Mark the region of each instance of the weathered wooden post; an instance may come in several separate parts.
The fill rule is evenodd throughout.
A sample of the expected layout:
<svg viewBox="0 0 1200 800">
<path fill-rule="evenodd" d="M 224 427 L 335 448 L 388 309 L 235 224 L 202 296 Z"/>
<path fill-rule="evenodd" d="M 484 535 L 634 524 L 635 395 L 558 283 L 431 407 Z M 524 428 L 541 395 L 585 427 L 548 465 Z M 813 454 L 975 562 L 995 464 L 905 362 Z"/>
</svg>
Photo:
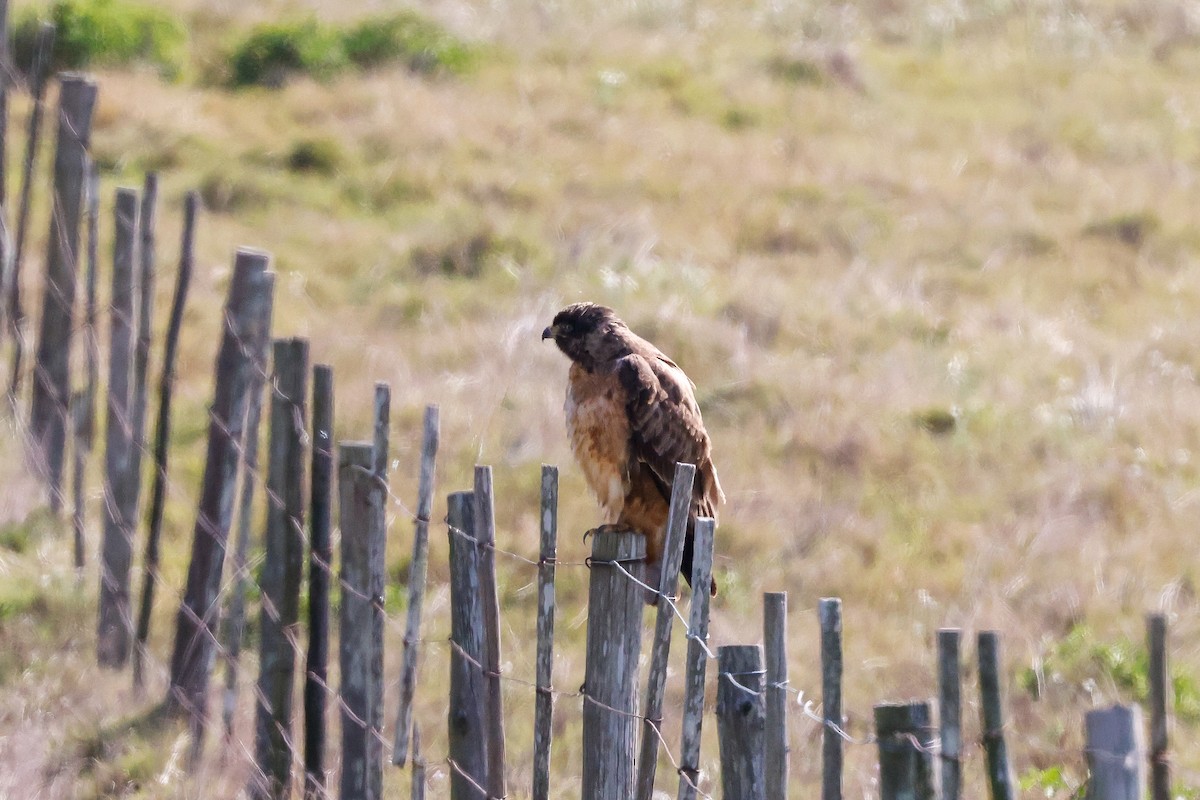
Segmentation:
<svg viewBox="0 0 1200 800">
<path fill-rule="evenodd" d="M 1090 774 L 1086 796 L 1088 800 L 1140 800 L 1144 797 L 1142 771 L 1146 756 L 1145 744 L 1142 735 L 1142 716 L 1139 706 L 1119 706 L 1089 711 L 1085 714 L 1085 756 Z"/>
<path fill-rule="evenodd" d="M 881 800 L 934 800 L 935 794 L 932 762 L 933 732 L 929 703 L 913 702 L 905 704 L 887 704 L 874 706 L 874 714 L 879 756 L 880 794 Z"/>
<path fill-rule="evenodd" d="M 766 667 L 765 752 L 765 792 L 768 800 L 786 800 L 789 770 L 788 718 L 787 615 L 787 592 L 770 592 L 764 594 L 764 651 Z"/>
<path fill-rule="evenodd" d="M 761 648 L 755 644 L 718 647 L 718 679 L 716 709 L 721 766 L 723 798 L 746 800 L 766 800 L 764 766 L 765 710 L 763 658 Z"/>
<path fill-rule="evenodd" d="M 646 581 L 653 580 L 658 591 L 656 624 L 651 646 L 651 654 L 643 712 L 642 737 L 637 776 L 636 795 L 637 800 L 652 800 L 661 734 L 662 716 L 672 624 L 674 619 L 673 603 L 676 592 L 686 536 L 687 522 L 696 470 L 693 464 L 676 463 L 667 524 L 666 539 L 658 575 L 646 575 Z"/>
<path fill-rule="evenodd" d="M 553 669 L 553 648 L 555 617 L 555 589 L 558 493 L 558 470 L 556 466 L 542 464 L 541 481 L 540 537 L 537 632 L 536 680 L 537 690 L 534 727 L 534 761 L 531 793 L 533 800 L 548 800 L 553 711 L 552 677 Z"/>
<path fill-rule="evenodd" d="M 131 534 L 136 528 L 141 493 L 142 457 L 146 449 L 145 429 L 148 404 L 148 377 L 154 316 L 155 284 L 155 228 L 158 188 L 158 179 L 155 172 L 146 173 L 138 224 L 138 261 L 139 267 L 137 285 L 138 310 L 137 314 L 138 326 L 135 341 L 130 405 L 131 451 L 125 498 L 129 519 L 135 523 L 131 527 Z"/>
<path fill-rule="evenodd" d="M 451 766 L 450 781 L 452 800 L 483 800 L 486 794 L 475 788 L 485 786 L 488 774 L 486 740 L 487 721 L 486 688 L 483 671 L 485 644 L 483 609 L 481 600 L 479 568 L 480 554 L 475 545 L 474 492 L 457 492 L 449 495 L 447 520 L 449 537 L 451 636 L 450 694 L 448 708 L 448 747 Z"/>
<path fill-rule="evenodd" d="M 194 264 L 194 245 L 196 216 L 199 206 L 199 194 L 192 190 L 185 198 L 180 258 L 164 346 L 159 385 L 159 405 L 155 428 L 154 457 L 155 468 L 149 513 L 148 533 L 145 547 L 142 590 L 135 640 L 134 685 L 140 687 L 143 681 L 143 659 L 149 632 L 160 558 L 160 543 L 165 505 L 175 368 L 184 312 Z"/>
<path fill-rule="evenodd" d="M 102 667 L 123 668 L 128 656 L 131 634 L 129 599 L 129 580 L 135 519 L 129 516 L 130 509 L 127 500 L 133 444 L 130 420 L 130 388 L 134 311 L 134 259 L 139 200 L 134 189 L 117 189 L 115 208 L 115 233 L 113 247 L 113 281 L 110 322 L 110 367 L 108 383 L 105 464 L 103 483 L 104 519 L 100 559 L 97 642 L 98 662 Z"/>
<path fill-rule="evenodd" d="M 305 754 L 305 774 L 304 795 L 307 800 L 326 798 L 326 777 L 324 763 L 329 640 L 330 580 L 332 568 L 331 520 L 334 425 L 334 385 L 332 368 L 327 365 L 316 365 L 313 372 L 313 403 L 310 509 L 311 540 L 309 570 L 309 635 L 304 686 Z"/>
<path fill-rule="evenodd" d="M 633 532 L 598 529 L 592 533 L 583 716 L 583 759 L 582 800 L 606 800 L 632 797 L 634 792 L 638 722 L 637 709 L 637 669 L 641 643 L 642 589 L 617 568 L 634 571 L 634 565 L 644 561 L 646 549 L 644 536 Z"/>
<path fill-rule="evenodd" d="M 186 587 L 178 615 L 167 707 L 186 709 L 195 724 L 203 723 L 207 715 L 206 697 L 214 650 L 215 625 L 226 544 L 232 516 L 236 473 L 239 460 L 238 445 L 242 437 L 250 376 L 257 353 L 247 353 L 242 347 L 264 339 L 270 327 L 274 275 L 267 271 L 269 256 L 263 252 L 245 249 L 238 251 L 225 309 L 222 337 L 217 359 L 213 402 L 211 406 L 206 459 Z"/>
<path fill-rule="evenodd" d="M 486 786 L 490 797 L 503 798 L 507 795 L 505 771 L 506 767 L 503 705 L 500 668 L 501 660 L 501 646 L 499 624 L 499 604 L 495 565 L 495 531 L 492 471 L 490 466 L 476 466 L 474 477 L 474 533 L 479 553 L 480 575 L 480 591 L 485 627 L 485 674 L 487 689 L 488 726 L 487 730 L 488 778 Z"/>
<path fill-rule="evenodd" d="M 406 632 L 404 642 L 399 702 L 392 759 L 394 765 L 403 766 L 407 757 L 420 642 L 422 613 L 428 560 L 428 530 L 432 509 L 436 460 L 439 438 L 439 411 L 437 406 L 426 406 L 423 423 L 423 440 L 418 489 L 418 499 L 414 530 L 413 553 L 410 565 Z"/>
<path fill-rule="evenodd" d="M 372 456 L 372 468 L 377 490 L 370 495 L 371 500 L 369 522 L 371 526 L 369 562 L 374 589 L 370 609 L 371 639 L 374 645 L 370 652 L 369 671 L 371 692 L 368 698 L 368 721 L 371 734 L 367 742 L 369 750 L 368 797 L 376 800 L 382 796 L 383 752 L 383 688 L 385 616 L 383 607 L 386 577 L 387 503 L 390 492 L 388 483 L 390 420 L 390 386 L 383 381 L 375 384 Z"/>
<path fill-rule="evenodd" d="M 414 722 L 412 728 L 412 762 L 411 785 L 411 800 L 425 800 L 425 786 L 426 782 L 424 761 L 421 749 L 421 743 L 419 726 Z"/>
<path fill-rule="evenodd" d="M 59 115 L 54 173 L 54 189 L 40 331 L 35 359 L 30 425 L 35 465 L 47 481 L 51 509 L 56 513 L 61 509 L 70 373 L 69 367 L 76 288 L 78 243 L 87 158 L 97 86 L 89 77 L 67 73 L 60 76 Z"/>
<path fill-rule="evenodd" d="M 93 449 L 95 437 L 95 410 L 97 390 L 99 382 L 99 347 L 97 327 L 97 298 L 99 230 L 99 172 L 94 161 L 89 160 L 86 190 L 86 254 L 84 323 L 82 333 L 85 357 L 85 386 L 73 399 L 73 474 L 72 478 L 73 512 L 74 564 L 77 571 L 77 578 L 81 579 L 85 560 L 85 492 L 84 487 L 86 461 Z"/>
<path fill-rule="evenodd" d="M 21 268 L 27 234 L 34 168 L 40 141 L 41 122 L 43 117 L 45 88 L 52 56 L 55 28 L 53 24 L 43 23 L 39 28 L 35 41 L 33 62 L 30 66 L 29 76 L 32 98 L 32 106 L 28 121 L 28 132 L 24 157 L 14 249 L 11 267 L 5 275 L 3 288 L 7 313 L 7 325 L 13 339 L 13 354 L 8 391 L 9 404 L 15 406 L 20 390 L 25 341 L 23 304 L 21 298 Z"/>
<path fill-rule="evenodd" d="M 1012 800 L 1014 795 L 1012 774 L 1009 766 L 1003 728 L 1002 698 L 999 673 L 999 641 L 997 631 L 983 631 L 978 634 L 978 655 L 981 702 L 981 717 L 984 746 L 987 758 L 987 778 L 991 800 Z"/>
<path fill-rule="evenodd" d="M 961 722 L 960 630 L 956 629 L 940 629 L 937 634 L 939 690 L 939 721 L 941 745 L 941 766 L 940 771 L 942 800 L 959 800 L 961 786 L 961 755 L 962 751 Z"/>
<path fill-rule="evenodd" d="M 1170 767 L 1168 758 L 1169 738 L 1169 725 L 1168 706 L 1170 694 L 1170 685 L 1167 652 L 1167 620 L 1165 614 L 1149 614 L 1146 619 L 1148 654 L 1148 672 L 1150 717 L 1150 745 L 1149 752 L 1152 800 L 1171 800 Z"/>
<path fill-rule="evenodd" d="M 339 448 L 339 481 L 341 544 L 341 586 L 339 656 L 341 673 L 342 769 L 340 788 L 342 800 L 379 800 L 376 787 L 380 786 L 382 767 L 373 740 L 381 733 L 373 725 L 382 691 L 381 676 L 374 668 L 383 643 L 375 637 L 375 618 L 383 590 L 383 565 L 378 559 L 384 544 L 377 540 L 384 531 L 375 518 L 383 506 L 382 485 L 374 471 L 374 449 L 371 443 L 342 443 Z"/>
<path fill-rule="evenodd" d="M 709 652 L 707 645 L 710 593 L 702 590 L 691 592 L 688 627 L 688 647 L 686 656 L 685 693 L 681 739 L 678 796 L 679 800 L 695 800 L 698 788 L 700 751 L 706 669 Z M 702 587 L 710 585 L 711 578 L 715 524 L 712 518 L 699 517 L 695 522 L 693 549 L 692 587 Z"/>
<path fill-rule="evenodd" d="M 257 694 L 256 761 L 259 771 L 248 788 L 253 798 L 283 798 L 290 795 L 292 755 L 292 701 L 299 629 L 300 588 L 305 544 L 304 521 L 304 451 L 302 440 L 306 432 L 308 340 L 293 338 L 274 342 L 274 385 L 271 397 L 265 545 L 265 554 L 260 579 L 261 596 L 259 677 Z"/>
<path fill-rule="evenodd" d="M 822 800 L 842 800 L 843 754 L 843 741 L 838 732 L 843 724 L 842 701 L 842 682 L 843 666 L 841 600 L 837 598 L 824 598 L 819 601 L 818 612 L 820 626 L 821 646 L 823 727 L 822 762 Z"/>
</svg>

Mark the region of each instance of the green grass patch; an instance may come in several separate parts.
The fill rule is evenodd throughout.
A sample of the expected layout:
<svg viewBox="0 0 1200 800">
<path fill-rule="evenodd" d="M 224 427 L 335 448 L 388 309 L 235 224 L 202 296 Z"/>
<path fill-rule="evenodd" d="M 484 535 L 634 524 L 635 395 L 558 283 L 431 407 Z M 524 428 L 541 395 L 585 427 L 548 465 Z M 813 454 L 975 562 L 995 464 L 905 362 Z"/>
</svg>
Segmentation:
<svg viewBox="0 0 1200 800">
<path fill-rule="evenodd" d="M 187 33 L 178 18 L 154 6 L 111 0 L 58 0 L 49 7 L 49 19 L 56 27 L 53 61 L 55 69 L 82 69 L 94 66 L 118 66 L 145 62 L 154 66 L 167 78 L 177 78 L 182 71 L 186 56 Z M 37 11 L 28 11 L 20 17 L 13 31 L 13 50 L 16 63 L 23 68 L 32 63 L 38 29 L 41 21 Z"/>
<path fill-rule="evenodd" d="M 471 68 L 476 56 L 474 49 L 450 34 L 440 26 L 412 12 L 401 12 L 384 18 L 368 18 L 343 33 L 343 47 L 350 62 L 361 68 L 367 69 L 394 63 L 403 63 L 412 71 L 425 74 L 442 73 L 460 74 Z"/>
</svg>

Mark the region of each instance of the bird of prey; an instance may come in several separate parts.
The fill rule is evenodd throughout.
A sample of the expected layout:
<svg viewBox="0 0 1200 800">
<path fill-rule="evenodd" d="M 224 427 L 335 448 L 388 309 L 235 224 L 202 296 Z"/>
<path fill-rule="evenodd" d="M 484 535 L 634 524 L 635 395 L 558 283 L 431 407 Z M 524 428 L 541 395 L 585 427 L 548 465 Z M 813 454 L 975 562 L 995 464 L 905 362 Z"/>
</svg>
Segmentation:
<svg viewBox="0 0 1200 800">
<path fill-rule="evenodd" d="M 567 431 L 576 458 L 602 510 L 605 523 L 646 535 L 648 576 L 656 575 L 663 553 L 672 484 L 676 462 L 693 463 L 697 470 L 689 512 L 681 573 L 690 586 L 695 518 L 699 516 L 716 517 L 723 495 L 711 457 L 712 449 L 693 390 L 694 385 L 680 367 L 651 343 L 635 334 L 610 308 L 590 303 L 574 303 L 559 312 L 541 336 L 551 340 L 571 359 L 565 405 Z M 718 590 L 714 579 L 709 589 L 714 596 Z"/>
</svg>

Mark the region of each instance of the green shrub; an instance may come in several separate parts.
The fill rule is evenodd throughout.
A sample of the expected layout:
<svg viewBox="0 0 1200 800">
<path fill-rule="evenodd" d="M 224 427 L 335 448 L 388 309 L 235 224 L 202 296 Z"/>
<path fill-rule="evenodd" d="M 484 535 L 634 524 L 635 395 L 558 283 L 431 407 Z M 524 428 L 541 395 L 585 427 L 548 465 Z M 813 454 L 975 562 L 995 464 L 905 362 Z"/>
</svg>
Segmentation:
<svg viewBox="0 0 1200 800">
<path fill-rule="evenodd" d="M 300 140 L 294 145 L 288 155 L 287 160 L 288 168 L 294 172 L 309 172 L 327 175 L 333 174 L 342 162 L 342 156 L 339 146 L 334 140 L 326 138 Z"/>
<path fill-rule="evenodd" d="M 470 67 L 473 57 L 471 49 L 436 24 L 410 12 L 402 12 L 386 18 L 368 18 L 344 33 L 343 44 L 348 59 L 358 67 L 366 69 L 401 61 L 414 72 L 427 73 L 443 72 L 461 73 Z"/>
<path fill-rule="evenodd" d="M 53 62 L 54 69 L 80 69 L 92 66 L 114 66 L 141 62 L 155 65 L 165 77 L 176 78 L 182 70 L 187 36 L 184 27 L 177 18 L 155 7 L 116 0 L 57 0 L 49 8 L 50 18 L 56 28 Z M 39 22 L 36 12 L 27 12 L 16 24 L 13 34 L 13 52 L 16 63 L 24 70 L 32 63 Z"/>
<path fill-rule="evenodd" d="M 242 42 L 235 47 L 230 59 L 232 85 L 237 86 L 260 85 L 279 88 L 290 76 L 301 74 L 322 78 L 330 77 L 345 67 L 347 62 L 340 35 L 334 30 L 309 19 L 297 22 L 271 23 L 256 26 Z"/>
</svg>

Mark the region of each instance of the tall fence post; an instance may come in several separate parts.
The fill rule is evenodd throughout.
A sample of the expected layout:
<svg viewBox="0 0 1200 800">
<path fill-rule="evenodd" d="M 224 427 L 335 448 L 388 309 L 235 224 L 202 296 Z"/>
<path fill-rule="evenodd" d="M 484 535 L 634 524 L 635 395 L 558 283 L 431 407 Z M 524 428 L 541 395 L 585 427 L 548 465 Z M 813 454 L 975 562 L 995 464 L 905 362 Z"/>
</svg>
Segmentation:
<svg viewBox="0 0 1200 800">
<path fill-rule="evenodd" d="M 983 631 L 978 634 L 978 663 L 981 700 L 981 718 L 987 765 L 987 778 L 991 800 L 1012 800 L 1014 795 L 1012 774 L 1009 766 L 1005 741 L 1000 680 L 999 638 L 997 631 Z"/>
<path fill-rule="evenodd" d="M 886 704 L 874 706 L 874 714 L 879 756 L 880 800 L 934 800 L 935 794 L 932 762 L 933 744 L 933 730 L 929 704 L 920 701 L 904 704 Z"/>
<path fill-rule="evenodd" d="M 765 739 L 765 711 L 763 658 L 761 648 L 755 644 L 718 647 L 718 681 L 716 705 L 723 797 L 744 800 L 766 800 L 764 751 Z"/>
<path fill-rule="evenodd" d="M 177 618 L 167 701 L 168 707 L 187 710 L 198 733 L 207 716 L 207 691 L 214 651 L 216 614 L 227 539 L 231 522 L 239 453 L 252 363 L 257 354 L 246 354 L 243 343 L 259 341 L 270 328 L 274 274 L 267 271 L 269 256 L 264 252 L 242 249 L 237 254 L 225 309 L 222 339 L 216 360 L 214 398 L 210 408 L 207 452 L 185 592 Z"/>
<path fill-rule="evenodd" d="M 141 494 L 142 456 L 146 449 L 145 427 L 148 408 L 148 379 L 155 304 L 155 230 L 158 195 L 158 180 L 156 172 L 147 172 L 145 179 L 138 221 L 138 261 L 139 265 L 137 285 L 138 307 L 137 317 L 138 327 L 135 339 L 130 408 L 130 420 L 132 445 L 125 498 L 129 519 L 134 522 L 130 530 L 131 535 L 136 529 Z"/>
<path fill-rule="evenodd" d="M 97 95 L 97 85 L 88 77 L 69 73 L 60 76 L 59 115 L 54 173 L 54 189 L 40 331 L 35 359 L 33 392 L 30 415 L 35 464 L 47 482 L 51 510 L 57 513 L 61 509 L 70 373 L 69 367 L 76 288 L 77 260 L 82 201 L 92 117 Z"/>
<path fill-rule="evenodd" d="M 823 722 L 822 735 L 822 800 L 842 800 L 843 758 L 843 741 L 839 733 L 843 724 L 842 701 L 842 683 L 843 665 L 841 600 L 837 598 L 824 598 L 819 601 L 818 612 L 820 626 Z"/>
<path fill-rule="evenodd" d="M 95 409 L 99 374 L 99 347 L 97 326 L 97 298 L 99 231 L 99 170 L 94 161 L 89 160 L 86 190 L 86 248 L 84 325 L 82 331 L 85 355 L 85 386 L 72 402 L 79 401 L 73 415 L 73 474 L 72 478 L 73 512 L 74 564 L 80 580 L 85 562 L 85 492 L 84 488 L 86 460 L 94 448 L 95 432 Z"/>
<path fill-rule="evenodd" d="M 432 509 L 436 458 L 439 440 L 439 411 L 437 406 L 426 406 L 423 422 L 423 439 L 418 487 L 418 500 L 414 528 L 413 555 L 410 563 L 408 604 L 401 673 L 399 702 L 392 759 L 394 765 L 403 766 L 407 757 L 420 644 L 421 624 L 428 560 L 428 530 Z"/>
<path fill-rule="evenodd" d="M 1169 725 L 1168 706 L 1170 694 L 1170 684 L 1167 653 L 1167 617 L 1163 614 L 1149 614 L 1146 619 L 1148 654 L 1148 670 L 1150 721 L 1149 759 L 1150 763 L 1152 800 L 1171 800 L 1170 767 L 1168 758 L 1169 738 Z"/>
<path fill-rule="evenodd" d="M 695 800 L 698 790 L 700 752 L 707 660 L 711 654 L 707 647 L 710 592 L 702 590 L 692 590 L 689 611 L 685 676 L 685 692 L 681 739 L 678 796 L 679 800 Z M 691 587 L 703 587 L 710 585 L 712 567 L 715 520 L 705 517 L 697 517 L 694 530 L 692 578 Z"/>
<path fill-rule="evenodd" d="M 766 692 L 765 789 L 767 800 L 785 800 L 787 795 L 789 768 L 788 720 L 787 613 L 787 592 L 770 592 L 764 594 L 764 651 L 766 674 Z"/>
<path fill-rule="evenodd" d="M 284 798 L 290 794 L 292 753 L 292 700 L 299 628 L 299 609 L 305 538 L 303 438 L 306 432 L 308 340 L 293 338 L 274 342 L 274 369 L 270 419 L 265 550 L 260 581 L 261 595 L 259 680 L 256 695 L 256 761 L 260 772 L 250 783 L 250 795 L 255 798 Z"/>
<path fill-rule="evenodd" d="M 654 580 L 658 591 L 656 623 L 651 646 L 651 653 L 643 712 L 641 749 L 638 764 L 636 800 L 652 800 L 661 734 L 662 716 L 672 624 L 674 620 L 674 602 L 682 560 L 696 468 L 693 464 L 676 463 L 668 515 L 665 545 L 658 575 L 646 575 L 646 580 Z"/>
<path fill-rule="evenodd" d="M 372 738 L 380 733 L 371 725 L 381 690 L 373 666 L 382 643 L 375 640 L 375 604 L 382 590 L 382 564 L 373 563 L 383 544 L 374 540 L 383 532 L 374 519 L 377 507 L 382 507 L 382 486 L 374 472 L 374 449 L 371 443 L 342 443 L 339 448 L 339 481 L 341 544 L 341 584 L 339 656 L 341 673 L 342 769 L 340 789 L 343 800 L 380 800 L 373 792 L 378 783 L 373 776 L 383 767 L 376 759 Z"/>
<path fill-rule="evenodd" d="M 24 314 L 21 290 L 21 269 L 27 235 L 34 169 L 41 136 L 41 124 L 44 114 L 44 99 L 55 35 L 54 24 L 44 23 L 39 27 L 34 46 L 34 55 L 30 70 L 32 104 L 28 122 L 27 142 L 24 155 L 15 242 L 11 268 L 4 277 L 4 288 L 7 311 L 7 324 L 13 340 L 13 353 L 9 383 L 7 393 L 10 404 L 15 408 L 20 393 L 25 345 Z"/>
<path fill-rule="evenodd" d="M 155 467 L 148 518 L 148 530 L 143 561 L 143 581 L 135 640 L 134 663 L 134 686 L 140 688 L 143 683 L 143 661 L 149 633 L 160 559 L 160 544 L 165 506 L 175 368 L 184 312 L 194 264 L 194 245 L 196 216 L 199 206 L 199 194 L 192 190 L 185 199 L 179 264 L 163 350 L 163 358 L 159 384 L 159 405 L 155 427 L 154 458 Z"/>
<path fill-rule="evenodd" d="M 558 470 L 556 466 L 542 464 L 541 481 L 540 532 L 540 553 L 539 557 L 536 673 L 536 692 L 534 727 L 534 758 L 531 795 L 533 800 L 549 800 L 550 760 L 553 733 L 552 722 L 554 698 L 552 693 L 554 628 L 555 624 L 555 585 L 557 536 Z"/>
<path fill-rule="evenodd" d="M 311 480 L 310 503 L 309 634 L 304 687 L 305 753 L 305 774 L 304 795 L 307 800 L 317 800 L 326 796 L 326 780 L 324 755 L 326 738 L 326 712 L 329 639 L 330 589 L 332 565 L 331 525 L 334 404 L 333 369 L 327 365 L 315 365 L 313 375 Z"/>
<path fill-rule="evenodd" d="M 113 246 L 113 277 L 110 322 L 110 367 L 107 391 L 107 411 L 105 465 L 102 490 L 104 515 L 100 562 L 100 580 L 98 606 L 97 649 L 99 665 L 113 668 L 124 667 L 131 639 L 129 607 L 129 574 L 132 561 L 132 542 L 135 520 L 129 516 L 130 509 L 126 501 L 134 443 L 130 417 L 130 388 L 134 310 L 134 260 L 139 198 L 133 189 L 117 189 L 115 208 L 115 232 Z"/>
<path fill-rule="evenodd" d="M 962 751 L 961 728 L 961 700 L 960 631 L 956 629 L 942 629 L 937 632 L 937 648 L 939 691 L 939 722 L 941 745 L 941 758 L 940 771 L 942 800 L 958 800 L 961 788 L 961 757 Z"/>
<path fill-rule="evenodd" d="M 486 730 L 487 726 L 486 688 L 483 671 L 485 644 L 483 610 L 481 601 L 479 567 L 480 554 L 474 541 L 474 492 L 455 492 L 447 497 L 447 518 L 449 545 L 451 636 L 450 694 L 447 715 L 451 800 L 483 800 L 487 795 L 477 787 L 484 787 L 487 780 Z"/>
<path fill-rule="evenodd" d="M 1145 745 L 1142 735 L 1142 716 L 1139 706 L 1114 706 L 1110 708 L 1088 711 L 1085 716 L 1085 755 L 1090 775 L 1086 795 L 1089 800 L 1140 800 L 1144 797 L 1143 789 L 1142 770 L 1146 755 Z"/>
<path fill-rule="evenodd" d="M 583 759 L 582 800 L 604 800 L 633 797 L 635 782 L 637 731 L 637 669 L 641 643 L 642 589 L 617 567 L 636 573 L 634 565 L 645 561 L 646 545 L 643 535 L 632 532 L 598 529 L 592 533 L 583 716 Z"/>
<path fill-rule="evenodd" d="M 377 490 L 371 495 L 370 518 L 371 531 L 369 556 L 371 597 L 370 616 L 372 648 L 369 652 L 370 692 L 367 705 L 370 734 L 367 742 L 369 750 L 368 797 L 377 800 L 382 796 L 383 752 L 383 689 L 385 614 L 383 608 L 386 577 L 387 500 L 390 492 L 388 479 L 391 393 L 388 383 L 380 382 L 375 384 L 372 456 L 372 469 Z"/>
<path fill-rule="evenodd" d="M 488 795 L 493 798 L 504 798 L 507 794 L 503 703 L 500 668 L 501 660 L 501 646 L 499 624 L 499 603 L 495 564 L 495 545 L 496 539 L 491 466 L 476 466 L 474 475 L 475 537 L 480 553 L 480 589 L 485 628 L 485 654 L 488 719 L 487 751 L 488 755 Z"/>
</svg>

